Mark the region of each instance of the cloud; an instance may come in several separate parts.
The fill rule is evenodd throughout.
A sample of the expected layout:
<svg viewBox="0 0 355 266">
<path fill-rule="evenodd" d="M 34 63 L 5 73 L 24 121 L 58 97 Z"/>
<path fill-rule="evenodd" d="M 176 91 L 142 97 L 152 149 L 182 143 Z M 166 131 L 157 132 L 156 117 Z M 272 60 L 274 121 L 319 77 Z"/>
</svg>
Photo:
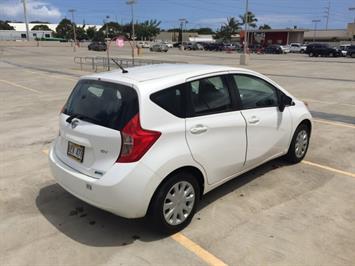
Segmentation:
<svg viewBox="0 0 355 266">
<path fill-rule="evenodd" d="M 227 21 L 227 18 L 225 17 L 220 17 L 218 18 L 211 18 L 201 19 L 194 22 L 196 24 L 201 24 L 211 26 L 219 26 Z"/>
<path fill-rule="evenodd" d="M 59 9 L 48 3 L 43 1 L 31 0 L 27 0 L 27 10 L 29 20 L 44 20 L 42 19 L 51 20 L 55 20 L 61 17 L 61 13 Z M 7 1 L 4 3 L 0 3 L 1 16 L 3 16 L 9 19 L 23 19 L 23 5 L 22 1 L 17 1 L 11 0 L 13 1 Z"/>
</svg>

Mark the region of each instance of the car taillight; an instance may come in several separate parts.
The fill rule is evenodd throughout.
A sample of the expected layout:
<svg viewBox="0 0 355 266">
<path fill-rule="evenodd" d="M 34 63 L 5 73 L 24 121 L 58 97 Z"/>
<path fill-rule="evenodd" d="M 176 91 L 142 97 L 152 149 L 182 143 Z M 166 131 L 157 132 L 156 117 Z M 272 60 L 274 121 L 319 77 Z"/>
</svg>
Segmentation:
<svg viewBox="0 0 355 266">
<path fill-rule="evenodd" d="M 161 132 L 154 131 L 143 129 L 140 124 L 139 114 L 137 114 L 128 122 L 121 132 L 121 142 L 122 140 L 121 152 L 117 162 L 122 163 L 136 162 L 143 156 L 156 141 L 160 136 Z"/>
</svg>

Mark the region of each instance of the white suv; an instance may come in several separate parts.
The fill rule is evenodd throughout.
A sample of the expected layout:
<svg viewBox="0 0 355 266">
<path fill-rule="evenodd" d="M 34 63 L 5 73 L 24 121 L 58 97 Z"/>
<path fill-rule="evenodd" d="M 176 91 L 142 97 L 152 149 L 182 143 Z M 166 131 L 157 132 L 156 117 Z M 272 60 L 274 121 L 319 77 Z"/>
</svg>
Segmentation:
<svg viewBox="0 0 355 266">
<path fill-rule="evenodd" d="M 303 159 L 307 151 L 312 126 L 310 113 L 304 103 L 298 100 L 270 79 L 253 71 L 222 66 L 161 64 L 131 68 L 126 71 L 114 71 L 82 77 L 73 90 L 59 117 L 59 135 L 50 148 L 49 161 L 53 175 L 62 187 L 79 198 L 93 205 L 126 218 L 150 217 L 159 230 L 172 233 L 182 229 L 191 221 L 201 196 L 231 179 L 274 158 L 286 155 L 289 161 L 296 163 Z"/>
</svg>

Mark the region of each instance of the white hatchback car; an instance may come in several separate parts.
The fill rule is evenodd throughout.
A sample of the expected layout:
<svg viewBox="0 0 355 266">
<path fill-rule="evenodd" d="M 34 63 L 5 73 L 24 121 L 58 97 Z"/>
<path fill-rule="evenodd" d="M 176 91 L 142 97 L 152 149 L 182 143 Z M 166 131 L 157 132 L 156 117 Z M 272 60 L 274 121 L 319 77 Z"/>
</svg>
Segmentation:
<svg viewBox="0 0 355 266">
<path fill-rule="evenodd" d="M 267 77 L 249 70 L 220 66 L 184 64 L 163 64 L 131 68 L 126 71 L 114 71 L 82 77 L 74 88 L 59 117 L 59 135 L 52 145 L 49 155 L 51 170 L 58 183 L 65 189 L 82 200 L 105 210 L 126 218 L 150 217 L 159 230 L 171 233 L 180 230 L 190 222 L 195 212 L 197 204 L 202 195 L 231 179 L 274 158 L 285 155 L 290 162 L 297 163 L 303 159 L 307 151 L 312 127 L 311 116 L 305 104 L 291 95 L 285 90 Z"/>
</svg>

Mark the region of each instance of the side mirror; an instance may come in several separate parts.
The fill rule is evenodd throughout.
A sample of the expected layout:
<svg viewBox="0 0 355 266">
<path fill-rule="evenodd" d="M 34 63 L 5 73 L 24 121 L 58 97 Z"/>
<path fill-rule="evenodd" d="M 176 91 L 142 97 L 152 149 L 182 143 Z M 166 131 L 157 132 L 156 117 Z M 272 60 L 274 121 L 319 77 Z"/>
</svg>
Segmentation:
<svg viewBox="0 0 355 266">
<path fill-rule="evenodd" d="M 279 108 L 280 112 L 283 112 L 286 106 L 291 106 L 292 104 L 292 98 L 284 94 L 281 94 L 281 96 L 279 102 Z"/>
</svg>

